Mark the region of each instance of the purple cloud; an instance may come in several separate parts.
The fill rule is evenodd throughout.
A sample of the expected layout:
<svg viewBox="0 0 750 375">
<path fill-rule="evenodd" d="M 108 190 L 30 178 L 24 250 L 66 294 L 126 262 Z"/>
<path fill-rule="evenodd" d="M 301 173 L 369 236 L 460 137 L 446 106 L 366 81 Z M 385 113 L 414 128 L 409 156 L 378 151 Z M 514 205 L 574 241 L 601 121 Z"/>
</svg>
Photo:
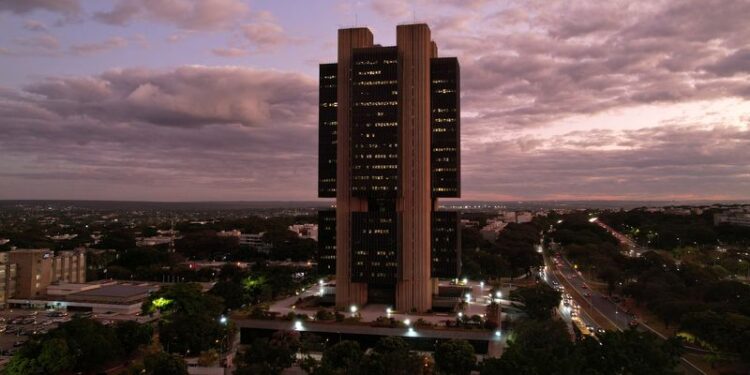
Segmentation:
<svg viewBox="0 0 750 375">
<path fill-rule="evenodd" d="M 22 14 L 31 12 L 35 10 L 46 10 L 51 12 L 60 13 L 68 15 L 77 13 L 81 11 L 81 6 L 78 0 L 4 0 L 0 2 L 0 12 L 5 11 L 18 14 Z"/>
<path fill-rule="evenodd" d="M 248 6 L 240 0 L 119 0 L 111 11 L 103 12 L 98 12 L 93 16 L 98 21 L 113 25 L 125 25 L 135 20 L 143 19 L 169 23 L 186 30 L 213 30 L 224 29 L 234 24 L 248 12 Z"/>
</svg>

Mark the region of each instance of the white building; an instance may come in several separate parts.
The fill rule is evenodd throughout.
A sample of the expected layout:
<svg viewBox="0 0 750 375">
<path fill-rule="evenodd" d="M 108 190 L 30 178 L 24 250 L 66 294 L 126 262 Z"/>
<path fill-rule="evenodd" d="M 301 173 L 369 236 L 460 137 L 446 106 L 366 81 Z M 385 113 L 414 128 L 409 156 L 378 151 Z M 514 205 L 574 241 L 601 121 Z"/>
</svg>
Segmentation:
<svg viewBox="0 0 750 375">
<path fill-rule="evenodd" d="M 499 234 L 507 225 L 507 223 L 501 220 L 497 219 L 488 221 L 486 225 L 480 230 L 480 233 L 484 239 L 491 242 L 496 240 Z"/>
<path fill-rule="evenodd" d="M 296 233 L 300 238 L 307 239 L 312 239 L 316 241 L 318 240 L 318 224 L 296 224 L 288 227 L 289 230 Z"/>
<path fill-rule="evenodd" d="M 533 218 L 533 214 L 530 212 L 517 212 L 516 215 L 516 222 L 520 224 L 523 223 L 527 223 L 531 222 Z"/>
</svg>

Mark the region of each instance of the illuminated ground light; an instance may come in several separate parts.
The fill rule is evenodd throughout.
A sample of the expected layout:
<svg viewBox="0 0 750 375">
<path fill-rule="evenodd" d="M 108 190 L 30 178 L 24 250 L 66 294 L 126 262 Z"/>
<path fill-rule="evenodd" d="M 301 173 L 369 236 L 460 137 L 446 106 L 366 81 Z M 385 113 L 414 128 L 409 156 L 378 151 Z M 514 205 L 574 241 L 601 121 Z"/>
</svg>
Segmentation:
<svg viewBox="0 0 750 375">
<path fill-rule="evenodd" d="M 392 310 L 391 307 L 387 307 L 389 308 L 386 308 L 386 313 L 387 315 L 391 315 L 392 314 Z"/>
<path fill-rule="evenodd" d="M 502 293 L 501 291 L 497 291 L 495 294 L 496 298 L 498 298 L 498 299 L 502 297 Z"/>
<path fill-rule="evenodd" d="M 417 336 L 417 332 L 411 327 L 409 327 L 407 332 L 407 336 L 411 336 L 412 337 Z"/>
<path fill-rule="evenodd" d="M 173 302 L 171 299 L 167 299 L 162 297 L 161 297 L 154 299 L 152 302 L 153 307 L 158 308 L 156 309 L 161 309 L 169 305 Z"/>
<path fill-rule="evenodd" d="M 466 293 L 465 297 L 466 301 L 467 302 L 471 302 L 471 295 L 470 293 Z"/>
<path fill-rule="evenodd" d="M 358 310 L 356 305 L 352 305 L 351 307 L 350 305 L 350 312 L 353 314 L 355 314 Z"/>
<path fill-rule="evenodd" d="M 303 329 L 303 326 L 301 321 L 296 321 L 294 325 L 294 329 L 299 331 Z"/>
<path fill-rule="evenodd" d="M 404 323 L 407 327 L 411 325 L 411 323 L 410 319 L 406 319 L 405 318 Z"/>
<path fill-rule="evenodd" d="M 497 330 L 496 332 L 495 330 L 495 337 L 501 337 L 501 331 Z"/>
</svg>

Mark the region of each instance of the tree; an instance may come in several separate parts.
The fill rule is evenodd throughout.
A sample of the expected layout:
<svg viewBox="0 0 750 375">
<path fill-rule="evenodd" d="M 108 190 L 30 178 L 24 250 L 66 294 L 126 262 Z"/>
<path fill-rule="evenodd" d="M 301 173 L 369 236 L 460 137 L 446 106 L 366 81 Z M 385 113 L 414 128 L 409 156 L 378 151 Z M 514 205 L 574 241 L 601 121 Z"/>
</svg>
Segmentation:
<svg viewBox="0 0 750 375">
<path fill-rule="evenodd" d="M 203 351 L 220 347 L 220 342 L 224 337 L 227 329 L 219 323 L 218 316 L 203 314 L 195 314 L 175 313 L 166 318 L 162 318 L 159 324 L 160 340 L 169 353 L 191 353 L 196 355 Z"/>
<path fill-rule="evenodd" d="M 252 374 L 263 375 L 275 375 L 279 374 L 294 363 L 295 356 L 300 348 L 299 333 L 292 331 L 278 331 L 269 339 L 257 338 L 234 360 L 237 367 L 235 374 L 240 375 L 248 375 Z"/>
<path fill-rule="evenodd" d="M 106 232 L 100 243 L 95 246 L 101 249 L 113 249 L 118 251 L 123 251 L 129 249 L 136 248 L 136 243 L 135 236 L 131 230 L 123 228 L 118 228 L 116 229 L 112 229 Z"/>
<path fill-rule="evenodd" d="M 229 281 L 221 280 L 216 283 L 209 292 L 211 294 L 222 298 L 226 307 L 230 309 L 236 309 L 244 305 L 249 301 L 246 294 L 240 283 L 233 281 Z"/>
<path fill-rule="evenodd" d="M 363 352 L 360 346 L 357 342 L 344 340 L 330 347 L 323 352 L 321 361 L 321 365 L 314 373 L 315 375 L 322 374 L 350 374 L 355 372 L 358 368 L 363 357 Z"/>
<path fill-rule="evenodd" d="M 499 374 L 576 374 L 570 371 L 571 367 L 570 356 L 573 350 L 573 345 L 564 323 L 558 320 L 529 320 L 523 321 L 517 325 L 509 339 L 508 345 L 501 359 L 488 359 L 483 362 L 481 373 L 490 375 Z"/>
<path fill-rule="evenodd" d="M 367 357 L 367 366 L 363 360 L 363 374 L 382 374 L 405 375 L 414 375 L 421 374 L 423 365 L 420 357 L 413 352 L 408 344 L 401 337 L 383 337 L 378 342 L 371 353 Z"/>
<path fill-rule="evenodd" d="M 188 374 L 186 362 L 178 356 L 161 351 L 159 352 L 149 354 L 144 357 L 144 370 L 146 375 L 186 375 Z"/>
<path fill-rule="evenodd" d="M 69 371 L 84 372 L 93 372 L 103 369 L 106 364 L 122 359 L 123 355 L 122 345 L 113 329 L 90 319 L 74 319 L 69 322 L 64 323 L 44 336 L 37 340 L 32 340 L 13 356 L 5 371 L 8 375 L 46 373 L 52 374 Z"/>
<path fill-rule="evenodd" d="M 73 352 L 72 354 L 66 340 L 59 338 L 54 338 L 43 342 L 39 356 L 37 359 L 40 367 L 44 369 L 46 373 L 60 373 L 71 369 L 75 366 Z"/>
<path fill-rule="evenodd" d="M 474 369 L 476 360 L 474 349 L 466 340 L 449 340 L 439 344 L 434 353 L 435 361 L 438 371 L 443 374 L 458 375 L 468 375 Z"/>
<path fill-rule="evenodd" d="M 134 321 L 123 321 L 125 322 L 120 322 L 115 325 L 115 333 L 121 343 L 126 354 L 129 354 L 133 352 L 141 346 L 150 344 L 153 334 L 153 329 L 150 325 L 138 323 Z"/>
<path fill-rule="evenodd" d="M 525 307 L 524 310 L 531 319 L 542 320 L 551 318 L 552 309 L 559 305 L 561 298 L 561 293 L 553 289 L 545 283 L 539 283 L 531 287 L 518 288 L 510 293 L 510 299 L 524 303 Z"/>
<path fill-rule="evenodd" d="M 660 375 L 677 374 L 674 368 L 678 365 L 681 349 L 681 345 L 677 339 L 661 340 L 652 334 L 635 330 L 628 330 L 621 332 L 610 331 L 599 336 L 599 344 L 590 339 L 589 345 L 578 345 L 578 351 L 587 351 L 585 366 L 598 371 L 602 374 L 629 374 Z"/>
<path fill-rule="evenodd" d="M 203 293 L 199 284 L 187 283 L 170 285 L 153 294 L 144 303 L 142 308 L 144 312 L 151 313 L 155 311 L 160 311 L 162 316 L 159 322 L 160 339 L 168 352 L 192 353 L 197 354 L 208 349 L 217 348 L 227 332 L 227 328 L 219 322 L 220 315 L 224 309 L 220 298 L 212 295 Z"/>
</svg>

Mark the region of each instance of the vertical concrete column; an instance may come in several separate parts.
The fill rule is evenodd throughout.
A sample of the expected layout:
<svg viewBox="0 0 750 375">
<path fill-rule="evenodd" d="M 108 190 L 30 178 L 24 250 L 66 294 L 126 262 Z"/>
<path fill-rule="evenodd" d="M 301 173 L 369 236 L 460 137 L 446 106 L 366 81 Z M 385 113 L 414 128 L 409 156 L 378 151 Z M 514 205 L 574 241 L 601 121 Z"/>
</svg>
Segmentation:
<svg viewBox="0 0 750 375">
<path fill-rule="evenodd" d="M 402 311 L 414 311 L 423 312 L 432 308 L 431 259 L 431 175 L 430 162 L 431 140 L 430 113 L 430 59 L 436 51 L 431 42 L 431 32 L 426 24 L 397 26 L 397 43 L 399 71 L 399 96 L 401 137 L 400 141 L 401 167 L 401 180 L 399 204 L 402 216 L 401 225 L 402 247 L 401 278 L 396 285 L 396 309 Z"/>
<path fill-rule="evenodd" d="M 366 200 L 355 198 L 351 196 L 351 149 L 350 140 L 351 118 L 351 85 L 352 57 L 354 48 L 369 47 L 373 45 L 373 36 L 368 28 L 351 28 L 338 30 L 337 123 L 337 170 L 336 195 L 336 309 L 347 309 L 351 304 L 362 305 L 367 302 L 367 285 L 363 283 L 351 283 L 351 276 L 351 212 L 367 211 L 367 204 Z"/>
</svg>

